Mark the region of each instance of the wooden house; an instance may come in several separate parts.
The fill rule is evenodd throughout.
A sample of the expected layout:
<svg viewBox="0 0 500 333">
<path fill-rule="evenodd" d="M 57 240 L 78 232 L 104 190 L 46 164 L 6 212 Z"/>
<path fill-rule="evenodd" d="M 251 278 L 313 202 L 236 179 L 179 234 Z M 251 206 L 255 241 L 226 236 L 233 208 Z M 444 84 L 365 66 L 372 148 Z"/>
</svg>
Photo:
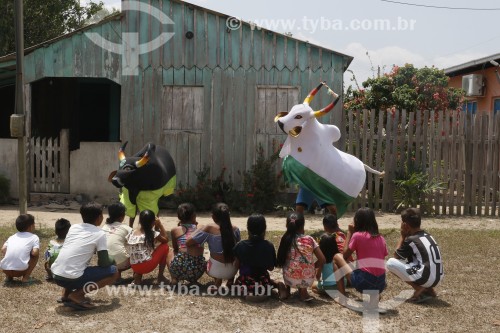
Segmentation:
<svg viewBox="0 0 500 333">
<path fill-rule="evenodd" d="M 278 112 L 288 110 L 303 99 L 311 89 L 323 80 L 339 94 L 343 89 L 343 75 L 353 58 L 349 56 L 244 22 L 236 29 L 228 27 L 229 16 L 178 0 L 142 0 L 143 4 L 150 6 L 151 12 L 128 10 L 87 27 L 26 50 L 25 55 L 25 78 L 27 114 L 27 131 L 30 141 L 30 192 L 86 193 L 92 195 L 114 195 L 117 191 L 107 180 L 108 173 L 118 166 L 118 150 L 122 142 L 128 141 L 127 154 L 132 154 L 151 141 L 164 146 L 171 152 L 177 167 L 178 182 L 193 184 L 196 180 L 195 173 L 206 166 L 217 176 L 224 167 L 236 185 L 242 182 L 240 171 L 248 170 L 255 161 L 257 147 L 262 144 L 268 155 L 286 138 L 272 121 Z M 12 157 L 18 142 L 9 138 L 8 121 L 13 112 L 15 63 L 14 54 L 0 58 L 0 94 L 3 102 L 0 108 L 0 172 L 11 178 L 13 196 L 17 193 L 17 162 Z M 138 60 L 134 61 L 125 50 L 132 31 L 138 37 L 137 46 L 142 48 Z M 345 126 L 341 102 L 322 122 Z M 121 54 L 103 44 L 97 45 L 88 37 L 92 34 L 100 36 L 114 45 L 124 45 Z M 173 36 L 157 48 L 143 49 L 163 32 Z M 312 107 L 318 109 L 330 102 L 330 97 L 323 93 L 314 100 Z M 157 10 L 172 21 L 166 22 L 151 14 Z"/>
</svg>

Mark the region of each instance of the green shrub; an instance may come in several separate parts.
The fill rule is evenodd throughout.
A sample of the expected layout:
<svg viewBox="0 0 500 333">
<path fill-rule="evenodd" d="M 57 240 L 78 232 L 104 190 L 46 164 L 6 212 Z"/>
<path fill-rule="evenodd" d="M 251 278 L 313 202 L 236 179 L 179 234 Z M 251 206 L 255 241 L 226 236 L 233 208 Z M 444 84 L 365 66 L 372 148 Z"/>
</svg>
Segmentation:
<svg viewBox="0 0 500 333">
<path fill-rule="evenodd" d="M 195 186 L 179 184 L 175 194 L 172 199 L 176 205 L 185 202 L 190 202 L 196 207 L 198 211 L 209 211 L 214 204 L 221 201 L 227 203 L 232 210 L 247 214 L 255 212 L 262 213 L 272 211 L 275 207 L 278 188 L 278 179 L 274 169 L 274 164 L 278 158 L 277 151 L 267 158 L 264 155 L 264 149 L 260 144 L 257 150 L 257 157 L 256 162 L 250 170 L 242 172 L 243 184 L 242 189 L 236 189 L 229 175 L 226 182 L 225 167 L 216 178 L 210 178 L 210 168 L 205 166 L 199 172 L 195 172 L 197 180 Z"/>
<path fill-rule="evenodd" d="M 242 211 L 248 213 L 254 213 L 252 212 L 263 213 L 275 210 L 275 208 L 279 182 L 278 177 L 275 172 L 274 165 L 279 157 L 279 151 L 275 151 L 272 155 L 267 158 L 264 155 L 264 150 L 261 144 L 257 149 L 257 156 L 256 161 L 250 170 L 244 173 L 244 191 L 246 194 L 247 203 Z"/>
<path fill-rule="evenodd" d="M 435 213 L 431 202 L 426 201 L 426 196 L 440 190 L 445 189 L 444 185 L 445 183 L 437 181 L 436 179 L 429 179 L 429 175 L 422 171 L 412 167 L 405 166 L 405 172 L 397 175 L 394 181 L 396 187 L 395 189 L 394 196 L 396 212 L 406 208 L 415 207 L 420 207 L 422 214 L 430 214 Z"/>
<path fill-rule="evenodd" d="M 225 168 L 223 168 L 220 174 L 213 180 L 210 176 L 210 168 L 205 165 L 201 171 L 195 173 L 197 180 L 196 185 L 194 186 L 179 184 L 178 188 L 173 198 L 176 205 L 186 202 L 190 202 L 195 206 L 197 210 L 202 211 L 210 210 L 213 205 L 218 202 L 224 201 L 225 193 L 229 191 L 232 187 L 232 183 L 224 181 Z"/>
<path fill-rule="evenodd" d="M 5 204 L 10 202 L 10 180 L 6 177 L 0 174 L 0 204 Z"/>
</svg>

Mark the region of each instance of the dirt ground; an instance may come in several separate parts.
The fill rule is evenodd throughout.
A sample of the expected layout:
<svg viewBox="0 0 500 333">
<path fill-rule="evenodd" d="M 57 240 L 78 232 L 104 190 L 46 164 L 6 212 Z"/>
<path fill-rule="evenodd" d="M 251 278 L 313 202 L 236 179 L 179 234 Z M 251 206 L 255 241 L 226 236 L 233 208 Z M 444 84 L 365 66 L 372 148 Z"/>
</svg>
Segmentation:
<svg viewBox="0 0 500 333">
<path fill-rule="evenodd" d="M 500 273 L 498 245 L 500 241 L 500 219 L 487 217 L 478 218 L 464 217 L 430 218 L 424 220 L 424 227 L 432 232 L 440 244 L 444 259 L 445 278 L 437 289 L 439 297 L 425 304 L 399 303 L 411 291 L 405 284 L 388 273 L 388 287 L 383 294 L 381 306 L 389 309 L 388 313 L 377 318 L 366 319 L 363 315 L 340 306 L 329 297 L 318 297 L 310 304 L 301 303 L 296 296 L 284 302 L 273 298 L 261 303 L 250 303 L 239 297 L 184 295 L 196 290 L 190 289 L 182 295 L 155 287 L 149 291 L 132 291 L 124 287 L 112 293 L 102 290 L 90 298 L 98 305 L 98 309 L 86 312 L 76 312 L 55 302 L 60 295 L 60 288 L 44 280 L 45 273 L 41 261 L 34 272 L 35 284 L 30 286 L 0 286 L 0 332 L 205 332 L 407 332 L 500 332 L 500 301 L 498 297 L 498 277 Z M 79 205 L 75 203 L 68 206 L 52 204 L 29 208 L 29 212 L 35 216 L 37 227 L 52 228 L 56 218 L 64 217 L 74 223 L 80 223 Z M 400 218 L 394 214 L 378 213 L 377 218 L 391 253 L 397 240 Z M 0 206 L 0 244 L 8 237 L 6 226 L 12 226 L 18 211 L 15 206 Z M 283 230 L 285 218 L 283 214 L 271 214 L 266 217 L 269 229 L 268 238 L 276 245 Z M 307 215 L 306 227 L 310 232 L 321 229 L 321 215 Z M 178 223 L 173 211 L 162 211 L 160 215 L 168 230 Z M 246 216 L 232 216 L 232 222 L 242 230 L 246 230 Z M 340 219 L 340 226 L 345 229 L 352 220 L 352 213 Z M 200 292 L 205 292 L 211 280 L 205 275 L 201 280 Z M 46 228 L 41 234 L 42 246 L 53 236 Z M 210 222 L 210 214 L 204 213 L 197 218 L 201 224 Z M 281 280 L 281 271 L 277 269 L 271 273 L 273 278 Z M 150 274 L 145 281 L 155 284 L 155 275 Z M 359 299 L 360 295 L 351 289 L 350 296 Z M 125 271 L 123 278 L 131 279 L 131 273 Z"/>
<path fill-rule="evenodd" d="M 500 220 L 496 217 L 480 217 L 462 216 L 460 217 L 434 217 L 424 218 L 423 223 L 425 228 L 430 229 L 445 229 L 449 228 L 473 230 L 500 230 Z M 46 228 L 52 228 L 55 221 L 59 218 L 66 218 L 72 223 L 81 223 L 79 211 L 80 205 L 76 202 L 70 202 L 65 204 L 50 203 L 39 206 L 28 207 L 28 213 L 34 215 L 37 227 Z M 377 221 L 380 229 L 386 229 L 399 228 L 401 220 L 399 214 L 377 212 Z M 286 217 L 286 212 L 276 213 L 266 214 L 267 230 L 272 231 L 282 231 L 286 230 L 285 225 Z M 0 226 L 6 226 L 13 225 L 16 217 L 20 214 L 18 206 L 0 206 Z M 178 221 L 175 211 L 161 210 L 160 215 L 162 221 L 167 230 L 169 230 L 177 225 Z M 306 230 L 317 230 L 322 229 L 322 215 L 306 214 Z M 234 213 L 231 218 L 232 223 L 237 226 L 242 230 L 246 230 L 246 224 L 247 216 L 236 215 Z M 348 224 L 352 223 L 353 213 L 347 213 L 339 220 L 339 224 L 342 229 L 347 230 Z M 212 222 L 210 214 L 206 212 L 198 214 L 197 219 L 200 224 L 206 224 Z"/>
</svg>

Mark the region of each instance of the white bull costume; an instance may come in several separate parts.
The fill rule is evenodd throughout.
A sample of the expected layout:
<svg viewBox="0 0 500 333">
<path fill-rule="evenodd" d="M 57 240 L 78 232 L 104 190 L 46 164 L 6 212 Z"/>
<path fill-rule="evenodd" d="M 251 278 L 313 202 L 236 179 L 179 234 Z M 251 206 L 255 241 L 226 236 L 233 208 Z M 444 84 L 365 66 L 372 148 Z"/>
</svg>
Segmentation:
<svg viewBox="0 0 500 333">
<path fill-rule="evenodd" d="M 295 183 L 311 192 L 319 200 L 337 206 L 337 217 L 341 217 L 345 212 L 349 204 L 357 197 L 364 186 L 367 171 L 383 176 L 383 172 L 376 171 L 361 162 L 358 158 L 337 149 L 332 144 L 340 139 L 341 133 L 337 126 L 320 123 L 317 119 L 331 111 L 340 98 L 323 82 L 311 91 L 302 104 L 295 105 L 289 112 L 281 112 L 275 117 L 275 121 L 288 136 L 280 152 L 279 157 L 284 158 L 282 167 L 285 179 L 291 183 Z M 319 111 L 314 111 L 309 105 L 315 95 L 324 84 L 328 89 L 328 93 L 334 96 L 333 102 Z"/>
</svg>

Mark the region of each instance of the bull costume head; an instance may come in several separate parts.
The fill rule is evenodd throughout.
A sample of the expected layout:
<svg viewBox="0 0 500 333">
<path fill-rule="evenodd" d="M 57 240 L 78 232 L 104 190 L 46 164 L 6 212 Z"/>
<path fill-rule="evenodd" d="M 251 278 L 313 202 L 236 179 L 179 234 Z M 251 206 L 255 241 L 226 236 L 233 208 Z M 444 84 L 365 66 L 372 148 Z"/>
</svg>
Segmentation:
<svg viewBox="0 0 500 333">
<path fill-rule="evenodd" d="M 158 212 L 158 201 L 161 196 L 166 196 L 172 194 L 175 188 L 176 182 L 176 169 L 172 158 L 166 149 L 153 143 L 146 144 L 141 151 L 130 157 L 126 157 L 125 152 L 127 141 L 118 151 L 119 165 L 119 169 L 113 172 L 109 175 L 108 179 L 115 187 L 123 189 L 119 200 L 127 206 L 127 215 L 131 217 L 135 216 L 135 205 L 141 211 L 145 209 L 149 209 L 156 213 Z M 133 213 L 131 208 L 133 206 Z"/>
<path fill-rule="evenodd" d="M 346 210 L 348 205 L 356 198 L 364 186 L 366 177 L 366 170 L 376 173 L 381 174 L 365 165 L 356 157 L 339 150 L 332 144 L 340 139 L 341 133 L 337 126 L 320 123 L 317 119 L 332 110 L 340 97 L 328 87 L 325 82 L 321 82 L 316 88 L 311 91 L 301 104 L 293 106 L 290 112 L 280 112 L 275 119 L 282 131 L 288 135 L 279 155 L 283 160 L 283 173 L 287 182 L 296 184 L 312 193 L 316 198 L 326 203 L 335 205 L 337 209 L 337 214 L 340 218 Z M 318 111 L 314 111 L 309 105 L 316 94 L 324 86 L 328 88 L 328 92 L 334 99 L 330 104 Z"/>
<path fill-rule="evenodd" d="M 119 150 L 118 157 L 120 162 L 119 166 L 119 170 L 115 171 L 111 173 L 109 179 L 116 188 L 121 188 L 125 185 L 124 182 L 126 182 L 131 175 L 133 175 L 136 170 L 142 167 L 148 163 L 151 152 L 151 145 L 149 144 L 147 145 L 147 149 L 142 157 L 138 157 L 134 156 L 127 158 L 124 151 L 128 143 L 129 142 L 125 142 L 123 146 Z"/>
<path fill-rule="evenodd" d="M 275 122 L 277 122 L 281 130 L 292 137 L 298 137 L 307 121 L 312 118 L 318 118 L 326 114 L 333 109 L 339 98 L 339 96 L 328 87 L 325 82 L 321 82 L 316 88 L 312 90 L 304 100 L 302 104 L 295 105 L 290 112 L 280 112 L 275 118 Z M 324 85 L 328 88 L 328 93 L 334 97 L 334 100 L 328 105 L 319 111 L 315 111 L 309 106 L 316 94 Z"/>
</svg>

